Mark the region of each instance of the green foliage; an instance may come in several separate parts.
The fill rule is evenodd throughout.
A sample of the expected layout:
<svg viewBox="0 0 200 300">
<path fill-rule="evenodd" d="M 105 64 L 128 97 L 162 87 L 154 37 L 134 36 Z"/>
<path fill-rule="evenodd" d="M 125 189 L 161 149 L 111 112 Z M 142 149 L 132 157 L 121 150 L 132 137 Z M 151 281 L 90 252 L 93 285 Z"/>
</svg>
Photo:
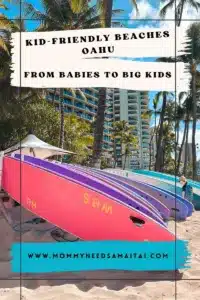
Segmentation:
<svg viewBox="0 0 200 300">
<path fill-rule="evenodd" d="M 43 7 L 42 11 L 37 10 L 29 1 L 23 3 L 23 9 L 26 17 L 34 20 L 38 20 L 40 23 L 39 28 L 38 26 L 37 31 L 46 31 L 63 30 L 84 29 L 93 28 L 97 28 L 101 27 L 101 25 L 98 10 L 96 6 L 89 6 L 88 3 L 80 3 L 81 7 L 81 10 L 76 9 L 76 13 L 72 10 L 71 1 L 69 0 L 61 0 L 59 4 L 54 0 L 46 0 L 41 2 Z"/>
<path fill-rule="evenodd" d="M 91 135 L 91 124 L 78 118 L 74 115 L 68 115 L 66 116 L 65 117 L 65 137 L 64 148 L 70 151 L 72 151 L 76 153 L 76 155 L 72 157 L 71 161 L 75 163 L 86 164 L 88 160 L 92 153 L 91 148 L 93 144 L 93 138 Z"/>
<path fill-rule="evenodd" d="M 26 102 L 21 105 L 21 103 L 14 103 L 8 106 L 5 113 L 0 115 L 0 141 L 1 149 L 5 149 L 18 142 L 22 138 L 26 136 L 30 130 L 33 130 L 34 134 L 39 138 L 47 142 L 52 144 L 57 145 L 57 138 L 59 134 L 59 114 L 55 112 L 54 108 L 44 100 L 39 101 L 35 100 L 31 100 Z"/>
<path fill-rule="evenodd" d="M 134 148 L 136 149 L 137 147 L 138 141 L 138 137 L 136 137 L 133 133 L 133 129 L 134 131 L 135 127 L 128 124 L 128 122 L 124 120 L 120 121 L 118 121 L 113 124 L 113 139 L 114 139 L 116 143 L 120 143 L 121 147 L 121 156 L 124 156 L 124 167 L 125 169 L 126 160 L 129 155 L 131 155 L 131 149 Z M 117 155 L 115 155 L 115 160 L 117 160 Z"/>
<path fill-rule="evenodd" d="M 174 175 L 175 171 L 175 165 L 176 167 L 175 160 L 173 158 L 169 158 L 165 160 L 165 166 L 164 164 L 163 172 L 169 174 Z"/>
<path fill-rule="evenodd" d="M 110 165 L 108 161 L 109 160 L 104 157 L 102 157 L 101 160 L 101 169 L 105 169 L 110 167 Z"/>
<path fill-rule="evenodd" d="M 191 10 L 191 8 L 197 11 L 200 7 L 200 3 L 198 1 L 194 0 L 180 0 L 178 1 L 174 0 L 168 0 L 167 4 L 166 2 L 165 4 L 160 11 L 160 16 L 161 18 L 165 18 L 166 15 L 169 10 L 175 11 L 173 10 L 175 9 L 176 20 L 177 26 L 180 26 L 183 14 L 183 13 L 185 6 L 189 5 Z"/>
<path fill-rule="evenodd" d="M 60 119 L 59 113 L 55 111 L 55 108 L 45 100 L 36 100 L 32 99 L 22 104 L 19 103 L 8 106 L 6 113 L 2 114 L 0 112 L 0 149 L 3 150 L 18 142 L 27 135 L 30 130 L 39 138 L 53 145 L 58 146 L 59 141 Z M 91 129 L 89 124 L 75 116 L 66 115 L 65 118 L 65 122 L 64 127 L 65 135 L 64 148 L 77 154 L 72 157 L 71 162 L 78 163 L 82 163 L 87 160 L 91 150 L 87 148 L 92 145 L 93 139 L 90 133 Z"/>
<path fill-rule="evenodd" d="M 44 141 L 59 147 L 59 143 L 61 132 L 61 114 L 55 111 L 55 108 L 49 104 L 43 98 L 43 90 L 22 88 L 20 95 L 18 89 L 10 86 L 10 68 L 11 54 L 10 36 L 11 32 L 21 31 L 25 31 L 24 23 L 18 20 L 12 21 L 1 15 L 0 25 L 3 29 L 0 30 L 0 148 L 5 149 L 16 143 L 22 138 L 26 136 L 30 129 L 34 132 L 34 134 Z M 55 1 L 43 1 L 45 13 L 41 13 L 34 8 L 31 4 L 24 3 L 24 10 L 29 16 L 32 15 L 33 19 L 37 19 L 39 13 L 41 23 L 38 30 L 59 30 L 85 28 L 92 28 L 99 27 L 100 24 L 98 15 L 94 7 L 92 8 L 87 7 L 85 11 L 76 16 L 72 11 L 67 0 L 62 7 L 58 6 Z M 83 163 L 87 161 L 91 152 L 90 148 L 93 141 L 91 134 L 91 125 L 79 119 L 75 116 L 65 116 L 62 124 L 62 128 L 64 132 L 64 140 L 63 147 L 76 153 L 71 159 L 72 162 L 79 163 Z M 74 94 L 74 89 L 69 90 Z M 79 93 L 83 95 L 79 89 Z"/>
</svg>

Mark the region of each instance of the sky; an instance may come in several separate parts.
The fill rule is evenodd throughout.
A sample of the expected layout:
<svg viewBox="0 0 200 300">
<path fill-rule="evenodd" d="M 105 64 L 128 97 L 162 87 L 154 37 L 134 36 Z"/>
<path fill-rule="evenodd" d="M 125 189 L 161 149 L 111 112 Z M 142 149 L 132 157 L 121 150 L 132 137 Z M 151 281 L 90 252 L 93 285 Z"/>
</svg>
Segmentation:
<svg viewBox="0 0 200 300">
<path fill-rule="evenodd" d="M 132 5 L 130 0 L 114 0 L 114 9 L 122 9 L 124 12 L 117 16 L 126 27 L 133 28 L 175 28 L 174 23 L 174 8 L 169 11 L 166 15 L 166 20 L 161 20 L 159 13 L 160 9 L 163 5 L 163 3 L 167 3 L 169 1 L 151 0 L 147 1 L 143 0 L 138 0 L 139 17 L 137 18 L 135 9 Z M 183 17 L 184 21 L 182 21 L 181 28 L 185 29 L 193 22 L 199 18 L 200 20 L 200 15 L 193 7 L 192 9 L 189 5 L 184 8 Z M 5 14 L 10 18 L 17 18 L 20 14 L 20 5 L 8 4 L 8 10 Z M 34 30 L 38 23 L 32 20 L 28 20 L 30 21 L 26 21 L 27 29 L 30 31 Z M 26 0 L 35 6 L 38 10 L 42 11 L 42 6 L 40 0 Z M 196 140 L 200 145 L 200 124 L 198 121 L 197 128 Z M 152 110 L 152 101 L 156 93 L 157 92 L 150 92 L 149 95 L 150 100 L 149 107 Z M 136 61 L 154 61 L 156 58 L 140 58 Z M 156 123 L 152 116 L 151 125 L 152 126 Z M 180 140 L 183 133 L 183 126 L 181 126 L 182 131 L 180 134 Z M 190 127 L 189 136 L 189 140 L 191 140 L 191 129 Z M 95 4 L 94 0 L 91 2 Z"/>
</svg>

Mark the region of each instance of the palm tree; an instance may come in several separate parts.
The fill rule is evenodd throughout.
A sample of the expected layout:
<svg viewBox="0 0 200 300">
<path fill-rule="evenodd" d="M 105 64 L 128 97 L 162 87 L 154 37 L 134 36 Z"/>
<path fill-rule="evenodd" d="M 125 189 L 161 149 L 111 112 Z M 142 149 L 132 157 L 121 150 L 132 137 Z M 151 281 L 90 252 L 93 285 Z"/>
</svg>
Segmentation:
<svg viewBox="0 0 200 300">
<path fill-rule="evenodd" d="M 171 120 L 168 120 L 164 122 L 163 126 L 163 130 L 162 149 L 162 156 L 161 167 L 160 171 L 164 172 L 164 171 L 172 159 L 172 157 L 171 155 L 174 150 L 175 136 Z"/>
<path fill-rule="evenodd" d="M 154 133 L 155 137 L 156 147 L 157 149 L 157 142 L 158 138 L 157 137 L 158 133 L 157 128 L 157 115 L 160 114 L 160 111 L 156 110 L 158 109 L 158 105 L 160 100 L 159 94 L 157 93 L 153 100 L 153 104 L 154 118 Z"/>
<path fill-rule="evenodd" d="M 122 144 L 124 148 L 124 153 L 121 155 L 124 156 L 124 161 L 123 170 L 125 170 L 126 166 L 126 162 L 128 157 L 131 155 L 132 151 L 132 147 L 136 148 L 138 140 L 137 137 L 132 134 L 132 132 L 129 132 L 129 133 L 125 135 L 122 141 Z"/>
<path fill-rule="evenodd" d="M 180 92 L 178 96 L 178 104 L 176 108 L 176 115 L 175 113 L 176 117 L 175 125 L 176 135 L 176 146 L 178 146 L 179 140 L 180 123 L 180 122 L 182 119 L 184 114 L 184 110 L 182 104 L 181 106 L 183 98 L 188 94 L 185 92 Z"/>
<path fill-rule="evenodd" d="M 134 126 L 129 125 L 129 124 L 127 121 L 123 120 L 122 121 L 118 121 L 113 124 L 113 138 L 114 140 L 118 139 L 119 142 L 120 140 L 121 148 L 121 157 L 125 156 L 124 157 L 124 161 L 123 168 L 124 170 L 126 166 L 127 157 L 131 154 L 131 151 L 132 147 L 136 148 L 138 140 L 136 136 L 133 135 Z"/>
<path fill-rule="evenodd" d="M 7 9 L 7 7 L 4 2 L 5 2 L 4 0 L 0 0 L 0 9 L 8 10 Z M 6 2 L 10 3 L 13 1 L 11 0 L 7 0 Z"/>
<path fill-rule="evenodd" d="M 186 131 L 185 146 L 185 156 L 184 163 L 183 174 L 187 175 L 186 174 L 187 165 L 188 159 L 188 143 L 189 127 L 189 121 L 187 121 L 186 124 Z"/>
<path fill-rule="evenodd" d="M 196 176 L 196 132 L 197 112 L 197 91 L 196 87 L 197 83 L 197 70 L 198 66 L 200 63 L 200 23 L 197 22 L 192 24 L 188 30 L 187 34 L 191 41 L 189 45 L 189 49 L 188 49 L 190 52 L 188 56 L 188 59 L 191 65 L 192 83 L 191 82 L 192 98 L 192 106 L 193 104 L 192 111 L 193 122 L 192 127 L 192 164 L 193 176 L 193 180 L 195 180 Z"/>
<path fill-rule="evenodd" d="M 169 128 L 170 126 L 170 129 L 173 123 L 174 123 L 175 115 L 174 116 L 175 107 L 174 103 L 171 99 L 171 101 L 167 101 L 166 107 L 165 108 L 165 112 L 163 122 L 163 135 L 161 143 L 162 156 L 164 155 L 165 149 L 167 145 L 166 140 L 166 131 L 168 134 Z M 157 127 L 156 125 L 156 121 L 152 131 L 149 146 L 150 157 L 149 164 L 149 170 L 151 170 L 152 160 L 152 143 L 155 143 L 155 147 L 157 143 L 158 130 L 159 132 L 160 125 L 161 122 L 159 120 L 159 124 Z M 149 110 L 142 114 L 143 119 L 146 116 L 150 116 L 154 115 L 154 119 L 156 120 L 157 115 L 160 115 L 162 110 L 162 109 L 157 110 L 157 106 L 159 102 L 159 96 L 158 92 L 157 94 L 153 101 L 154 103 L 154 110 Z M 155 141 L 154 142 L 153 137 L 155 137 Z M 162 168 L 164 167 L 163 165 Z"/>
<path fill-rule="evenodd" d="M 159 100 L 161 96 L 162 98 L 162 106 L 160 116 L 159 125 L 158 136 L 157 145 L 156 158 L 155 167 L 155 171 L 159 171 L 160 169 L 161 161 L 162 157 L 162 145 L 161 145 L 163 134 L 163 127 L 165 115 L 165 112 L 167 104 L 167 97 L 169 96 L 173 96 L 173 93 L 167 92 L 163 91 L 165 92 L 158 92 L 156 95 L 156 96 Z"/>
<path fill-rule="evenodd" d="M 114 168 L 115 168 L 118 161 L 118 157 L 116 147 L 118 143 L 119 146 L 119 142 L 121 144 L 122 136 L 123 136 L 123 132 L 127 130 L 127 125 L 129 124 L 125 121 L 117 121 L 113 123 L 112 136 L 112 138 L 114 142 L 114 161 L 115 159 Z"/>
<path fill-rule="evenodd" d="M 149 152 L 150 154 L 149 159 L 149 170 L 151 170 L 152 160 L 152 144 L 154 141 L 154 136 L 155 138 L 155 148 L 157 148 L 157 139 L 158 131 L 157 120 L 157 116 L 160 115 L 161 110 L 157 108 L 160 100 L 159 97 L 155 96 L 153 100 L 153 109 L 148 110 L 143 113 L 141 117 L 144 118 L 149 118 L 153 116 L 154 116 L 154 127 L 151 133 L 151 137 L 149 143 Z"/>
<path fill-rule="evenodd" d="M 14 87 L 10 86 L 10 81 L 11 71 L 10 67 L 11 59 L 11 46 L 10 41 L 12 31 L 13 32 L 21 31 L 19 30 L 25 31 L 25 26 L 24 21 L 19 19 L 11 20 L 5 16 L 1 14 L 0 23 L 1 28 L 0 31 L 0 97 L 1 113 L 7 114 L 7 109 L 12 106 L 12 110 L 15 110 L 17 114 L 19 108 L 17 104 L 21 104 L 26 102 L 33 98 L 37 99 L 41 99 L 43 95 L 42 94 L 40 89 L 21 88 L 21 89 Z M 12 104 L 15 103 L 15 105 Z"/>
<path fill-rule="evenodd" d="M 23 4 L 24 8 L 25 16 L 35 20 L 38 20 L 40 23 L 39 27 L 35 30 L 39 31 L 70 30 L 78 29 L 99 28 L 101 25 L 100 21 L 100 17 L 98 14 L 96 6 L 89 7 L 87 3 L 82 7 L 80 11 L 75 13 L 72 9 L 70 1 L 60 0 L 46 0 L 42 2 L 43 6 L 43 12 L 38 11 L 32 4 L 28 3 Z M 59 147 L 63 148 L 65 136 L 64 123 L 64 89 L 60 88 L 59 95 L 60 93 L 60 130 Z M 86 99 L 83 92 L 79 88 L 78 90 L 82 97 Z M 74 96 L 76 92 L 74 89 L 65 89 L 70 91 Z"/>
<path fill-rule="evenodd" d="M 177 173 L 179 172 L 181 159 L 184 145 L 185 147 L 185 157 L 184 166 L 184 170 L 186 169 L 187 161 L 188 156 L 187 158 L 188 152 L 187 154 L 188 144 L 188 137 L 189 127 L 190 121 L 192 117 L 192 99 L 191 94 L 188 94 L 181 108 L 182 108 L 182 112 L 184 124 L 184 129 L 183 136 L 179 152 L 178 156 L 177 167 Z M 185 172 L 184 173 L 185 175 Z"/>
<path fill-rule="evenodd" d="M 176 168 L 176 174 L 178 174 L 179 173 L 180 165 L 181 156 L 182 152 L 182 148 L 179 144 L 179 140 L 180 126 L 181 121 L 185 120 L 185 110 L 182 105 L 181 105 L 177 107 L 175 115 L 174 115 L 176 120 L 175 124 L 176 128 L 175 127 L 176 135 L 176 139 L 175 148 L 177 152 L 178 156 Z"/>
<path fill-rule="evenodd" d="M 192 161 L 193 179 L 195 179 L 196 175 L 196 143 L 195 139 L 196 133 L 197 108 L 197 90 L 198 70 L 197 70 L 200 63 L 200 22 L 196 22 L 191 25 L 187 31 L 187 37 L 189 41 L 185 43 L 185 50 L 186 54 L 177 56 L 176 58 L 171 57 L 169 58 L 160 58 L 156 61 L 171 62 L 183 62 L 189 64 L 189 72 L 191 73 L 192 77 L 190 89 L 191 89 L 192 101 L 193 105 L 192 112 L 193 125 L 192 126 Z"/>
<path fill-rule="evenodd" d="M 100 88 L 99 93 L 99 98 L 97 112 L 96 124 L 94 134 L 93 156 L 92 161 L 92 165 L 97 168 L 100 168 L 101 160 L 102 148 L 103 134 L 105 117 L 106 99 L 106 88 Z M 101 16 L 101 23 L 102 27 L 109 28 L 111 27 L 112 20 L 112 16 L 113 0 L 97 0 L 97 5 L 99 9 Z M 89 0 L 71 0 L 71 6 L 74 12 L 79 12 L 88 2 L 92 2 Z M 136 0 L 132 0 L 132 2 L 138 13 L 137 1 Z M 116 12 L 121 12 L 121 10 L 117 10 Z"/>
<path fill-rule="evenodd" d="M 106 98 L 107 95 L 106 88 L 101 88 L 99 91 L 99 98 L 97 110 L 96 127 L 95 125 L 94 138 L 93 152 L 92 161 L 92 165 L 97 168 L 100 168 L 101 162 L 102 147 L 103 135 L 105 118 Z M 103 0 L 102 3 L 101 12 L 102 10 L 102 25 L 107 28 L 111 27 L 112 12 L 113 0 Z"/>
<path fill-rule="evenodd" d="M 160 16 L 163 18 L 165 18 L 167 11 L 173 9 L 176 5 L 175 17 L 176 15 L 177 26 L 179 27 L 181 23 L 184 7 L 189 4 L 191 8 L 193 8 L 197 10 L 197 12 L 200 7 L 200 3 L 198 1 L 194 0 L 190 1 L 191 0 L 179 0 L 178 4 L 176 1 L 177 0 L 169 0 L 169 1 L 160 11 Z"/>
<path fill-rule="evenodd" d="M 11 50 L 10 40 L 12 31 L 13 32 L 18 31 L 19 27 L 18 26 L 18 20 L 14 21 L 10 20 L 5 16 L 4 15 L 0 15 L 0 86 L 1 90 L 5 85 L 7 85 L 10 80 L 10 76 L 11 74 L 10 70 Z"/>
</svg>

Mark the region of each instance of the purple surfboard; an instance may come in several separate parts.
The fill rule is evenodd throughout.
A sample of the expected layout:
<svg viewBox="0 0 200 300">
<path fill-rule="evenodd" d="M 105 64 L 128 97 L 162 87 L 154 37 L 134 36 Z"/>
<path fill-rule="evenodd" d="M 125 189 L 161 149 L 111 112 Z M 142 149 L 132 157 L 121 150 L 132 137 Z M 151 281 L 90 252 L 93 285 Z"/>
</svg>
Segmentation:
<svg viewBox="0 0 200 300">
<path fill-rule="evenodd" d="M 148 208 L 152 210 L 160 217 L 161 217 L 161 215 L 157 208 L 147 201 L 135 193 L 130 189 L 122 184 L 117 184 L 117 182 L 116 181 L 106 177 L 107 176 L 101 176 L 103 175 L 96 172 L 95 172 L 91 169 L 87 168 L 83 168 L 83 167 L 66 164 L 61 164 L 67 168 L 71 169 L 82 174 L 84 174 L 84 176 L 89 176 L 89 177 L 99 181 L 102 182 L 103 182 L 112 186 L 123 192 L 125 192 L 131 195 L 132 196 L 137 198 L 137 200 L 141 200 L 143 204 L 147 206 Z"/>
<path fill-rule="evenodd" d="M 150 186 L 149 185 L 134 179 L 120 176 L 109 172 L 103 172 L 109 174 L 114 178 L 116 178 L 132 185 L 142 190 L 162 202 L 166 207 L 170 209 L 171 215 L 172 217 L 176 217 L 176 219 L 184 220 L 187 218 L 188 214 L 188 209 L 186 205 L 177 199 L 176 199 L 171 195 L 168 194 L 163 191 L 158 190 L 156 187 Z"/>
<path fill-rule="evenodd" d="M 72 166 L 86 173 L 97 177 L 98 178 L 111 184 L 113 184 L 119 188 L 120 186 L 130 192 L 137 197 L 138 201 L 143 201 L 145 200 L 158 210 L 164 220 L 168 220 L 170 216 L 170 210 L 162 203 L 153 197 L 144 192 L 143 191 L 136 188 L 135 187 L 124 182 L 116 179 L 111 176 L 109 176 L 109 174 L 102 173 L 102 171 L 99 171 L 95 169 L 81 167 L 79 166 Z"/>
<path fill-rule="evenodd" d="M 137 201 L 134 197 L 122 192 L 107 184 L 103 184 L 102 182 L 98 180 L 88 176 L 84 176 L 70 169 L 58 164 L 54 164 L 34 157 L 28 156 L 23 156 L 23 161 L 33 165 L 39 167 L 58 174 L 72 181 L 87 187 L 96 191 L 101 194 L 108 195 L 114 200 L 121 203 L 129 206 L 146 215 L 152 219 L 156 221 L 163 226 L 166 226 L 161 217 L 157 215 L 152 211 Z M 15 153 L 15 158 L 20 159 L 20 155 Z"/>
</svg>

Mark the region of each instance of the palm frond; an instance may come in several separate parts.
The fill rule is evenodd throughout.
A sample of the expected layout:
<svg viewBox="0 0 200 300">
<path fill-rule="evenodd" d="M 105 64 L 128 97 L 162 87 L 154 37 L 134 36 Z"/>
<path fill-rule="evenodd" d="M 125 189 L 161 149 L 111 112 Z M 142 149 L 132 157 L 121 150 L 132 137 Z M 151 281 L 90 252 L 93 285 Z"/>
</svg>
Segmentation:
<svg viewBox="0 0 200 300">
<path fill-rule="evenodd" d="M 166 14 L 168 10 L 172 9 L 175 3 L 175 0 L 172 0 L 161 9 L 159 14 L 160 14 L 161 17 L 165 18 Z"/>
<path fill-rule="evenodd" d="M 106 8 L 105 4 L 103 0 L 99 0 L 97 3 L 97 6 L 98 12 L 100 16 L 101 22 L 101 26 L 104 27 L 105 27 L 106 12 Z"/>
<path fill-rule="evenodd" d="M 154 104 L 157 108 L 157 106 L 160 100 L 160 96 L 161 98 L 163 94 L 163 92 L 161 91 L 157 93 L 156 94 L 153 100 L 153 106 Z"/>
<path fill-rule="evenodd" d="M 155 60 L 158 62 L 165 62 L 172 63 L 177 62 L 179 58 L 177 56 L 176 58 L 172 57 L 160 57 Z"/>
<path fill-rule="evenodd" d="M 0 14 L 0 30 L 5 29 L 7 30 L 11 30 L 13 22 L 4 15 L 2 14 Z"/>
<path fill-rule="evenodd" d="M 139 9 L 138 8 L 137 1 L 135 0 L 131 0 L 132 5 L 133 5 L 136 10 L 137 16 L 139 13 Z"/>
<path fill-rule="evenodd" d="M 112 15 L 115 16 L 116 14 L 120 14 L 124 12 L 124 10 L 122 9 L 114 9 L 116 10 L 112 10 Z"/>
<path fill-rule="evenodd" d="M 200 8 L 200 3 L 196 2 L 198 1 L 192 0 L 188 0 L 188 4 L 192 7 L 196 9 L 197 13 L 198 12 L 198 8 Z"/>
<path fill-rule="evenodd" d="M 28 18 L 30 18 L 34 20 L 42 20 L 46 18 L 46 14 L 43 13 L 38 10 L 30 3 L 24 2 L 23 5 L 24 16 Z"/>
<path fill-rule="evenodd" d="M 7 6 L 1 3 L 0 4 L 0 9 L 3 9 L 8 10 Z"/>
<path fill-rule="evenodd" d="M 88 1 L 86 0 L 71 0 L 69 1 L 70 3 L 71 8 L 74 13 L 80 13 L 87 4 L 88 6 Z"/>
<path fill-rule="evenodd" d="M 14 23 L 13 21 L 13 25 L 12 27 L 13 31 L 20 31 L 24 32 L 26 30 L 25 27 L 25 21 L 19 17 L 20 18 L 15 19 Z"/>
<path fill-rule="evenodd" d="M 81 95 L 83 99 L 87 101 L 87 99 L 85 95 L 81 89 L 76 89 L 77 92 Z"/>
<path fill-rule="evenodd" d="M 178 99 L 180 103 L 181 103 L 183 99 L 184 99 L 187 94 L 186 92 L 180 92 L 178 96 Z"/>
<path fill-rule="evenodd" d="M 7 53 L 9 54 L 9 51 L 7 46 L 3 38 L 2 39 L 0 35 L 0 51 L 1 49 L 1 48 Z"/>
</svg>

